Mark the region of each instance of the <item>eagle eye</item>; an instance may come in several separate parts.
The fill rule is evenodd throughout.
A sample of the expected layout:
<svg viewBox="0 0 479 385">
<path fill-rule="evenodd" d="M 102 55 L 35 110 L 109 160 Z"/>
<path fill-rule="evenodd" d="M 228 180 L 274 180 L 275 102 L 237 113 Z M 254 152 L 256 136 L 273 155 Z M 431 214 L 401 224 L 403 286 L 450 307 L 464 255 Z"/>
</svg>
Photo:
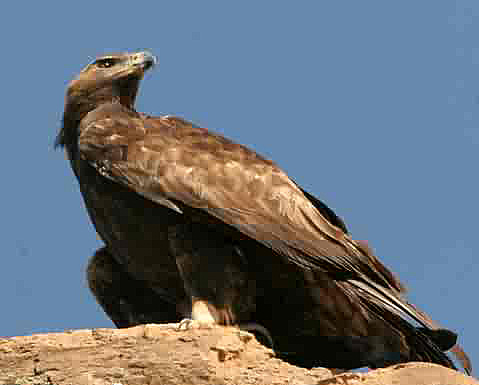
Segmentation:
<svg viewBox="0 0 479 385">
<path fill-rule="evenodd" d="M 96 61 L 96 64 L 98 68 L 109 68 L 116 64 L 116 62 L 119 60 L 112 58 L 103 58 L 105 59 L 100 59 Z"/>
</svg>

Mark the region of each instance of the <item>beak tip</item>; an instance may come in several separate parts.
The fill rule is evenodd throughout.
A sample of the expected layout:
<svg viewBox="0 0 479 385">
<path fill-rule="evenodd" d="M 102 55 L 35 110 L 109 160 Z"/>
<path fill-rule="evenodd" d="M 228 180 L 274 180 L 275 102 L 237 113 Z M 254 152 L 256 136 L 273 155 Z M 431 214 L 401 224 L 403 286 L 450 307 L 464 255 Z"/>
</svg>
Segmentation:
<svg viewBox="0 0 479 385">
<path fill-rule="evenodd" d="M 156 65 L 157 65 L 158 61 L 157 57 L 154 55 L 149 51 L 144 51 L 143 54 L 144 61 L 148 69 L 149 68 L 150 68 Z"/>
</svg>

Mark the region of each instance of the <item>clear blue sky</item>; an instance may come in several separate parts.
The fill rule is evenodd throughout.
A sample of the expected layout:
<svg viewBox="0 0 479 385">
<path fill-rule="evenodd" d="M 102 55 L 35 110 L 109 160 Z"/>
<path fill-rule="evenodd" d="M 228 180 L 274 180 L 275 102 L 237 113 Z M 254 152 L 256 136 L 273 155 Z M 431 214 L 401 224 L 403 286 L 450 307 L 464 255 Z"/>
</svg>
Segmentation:
<svg viewBox="0 0 479 385">
<path fill-rule="evenodd" d="M 52 142 L 61 122 L 66 83 L 99 53 L 148 48 L 158 56 L 161 64 L 145 78 L 138 102 L 139 111 L 155 114 L 176 114 L 224 134 L 275 160 L 301 185 L 331 206 L 348 224 L 355 239 L 367 239 L 379 255 L 410 289 L 409 298 L 443 325 L 458 332 L 463 345 L 479 369 L 477 279 L 479 272 L 477 253 L 479 114 L 479 4 L 475 1 L 305 1 L 174 1 L 144 2 L 128 6 L 125 1 L 37 2 L 18 1 L 5 3 L 0 14 L 2 93 L 1 207 L 2 265 L 0 271 L 1 335 L 8 336 L 70 329 L 112 326 L 88 292 L 84 273 L 88 258 L 100 244 L 86 214 L 77 185 L 62 152 L 53 150 Z"/>
</svg>

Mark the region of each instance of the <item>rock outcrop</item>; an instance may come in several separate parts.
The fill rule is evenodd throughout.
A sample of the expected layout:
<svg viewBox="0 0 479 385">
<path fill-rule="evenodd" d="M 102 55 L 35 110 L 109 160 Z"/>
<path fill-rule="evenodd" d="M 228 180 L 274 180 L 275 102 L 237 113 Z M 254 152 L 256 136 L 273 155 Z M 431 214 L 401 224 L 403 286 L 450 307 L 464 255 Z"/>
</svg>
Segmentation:
<svg viewBox="0 0 479 385">
<path fill-rule="evenodd" d="M 70 331 L 0 339 L 0 385 L 181 385 L 185 384 L 244 385 L 272 385 L 276 384 L 301 385 L 332 385 L 337 384 L 390 385 L 479 385 L 477 381 L 460 373 L 437 365 L 421 363 L 403 364 L 364 373 L 354 373 L 348 372 L 334 375 L 332 370 L 321 368 L 307 370 L 290 365 L 274 357 L 273 352 L 259 344 L 251 334 L 232 328 L 195 329 L 186 331 L 176 331 L 177 324 L 144 325 L 126 329 L 103 329 Z"/>
</svg>

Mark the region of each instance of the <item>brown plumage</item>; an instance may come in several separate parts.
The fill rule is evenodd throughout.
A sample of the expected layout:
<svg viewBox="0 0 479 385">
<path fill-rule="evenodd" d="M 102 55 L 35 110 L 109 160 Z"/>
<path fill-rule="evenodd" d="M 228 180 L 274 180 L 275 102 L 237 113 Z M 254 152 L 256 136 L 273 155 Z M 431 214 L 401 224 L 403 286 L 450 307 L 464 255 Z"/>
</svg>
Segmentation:
<svg viewBox="0 0 479 385">
<path fill-rule="evenodd" d="M 103 56 L 88 66 L 69 84 L 62 127 L 56 145 L 64 146 L 79 185 L 90 217 L 105 245 L 90 261 L 88 276 L 90 287 L 102 307 L 119 328 L 146 322 L 175 322 L 187 317 L 200 324 L 260 325 L 255 329 L 267 331 L 279 356 L 297 365 L 348 368 L 365 366 L 376 367 L 415 360 L 438 363 L 453 368 L 453 364 L 444 352 L 455 344 L 456 334 L 432 325 L 432 321 L 405 300 L 400 282 L 374 255 L 369 248 L 351 238 L 343 222 L 323 203 L 302 189 L 274 163 L 245 147 L 177 117 L 151 117 L 135 112 L 134 103 L 143 73 L 154 64 L 154 57 L 147 52 Z"/>
</svg>

